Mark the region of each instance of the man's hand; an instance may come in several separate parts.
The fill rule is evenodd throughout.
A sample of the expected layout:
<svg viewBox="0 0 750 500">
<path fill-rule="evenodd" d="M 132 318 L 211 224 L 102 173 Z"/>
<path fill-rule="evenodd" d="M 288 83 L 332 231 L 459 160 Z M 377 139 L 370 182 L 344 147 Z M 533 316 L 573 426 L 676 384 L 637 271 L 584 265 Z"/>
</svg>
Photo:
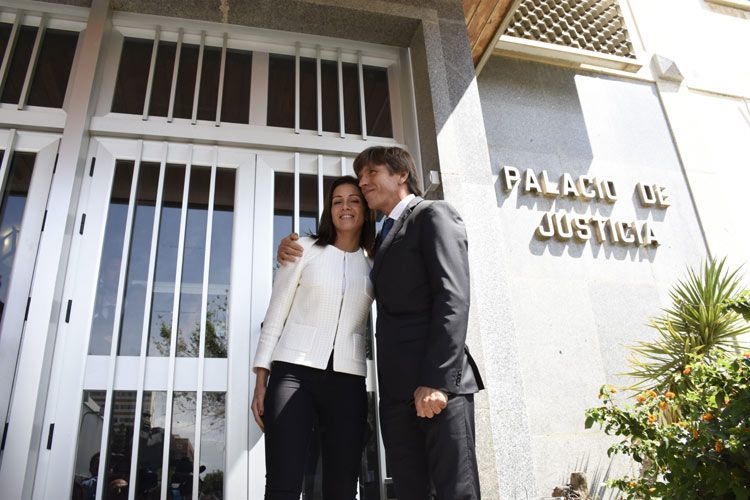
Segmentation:
<svg viewBox="0 0 750 500">
<path fill-rule="evenodd" d="M 448 400 L 447 394 L 441 390 L 428 387 L 420 386 L 414 391 L 414 398 L 417 416 L 425 418 L 432 418 L 443 410 L 447 406 Z"/>
<path fill-rule="evenodd" d="M 296 242 L 299 238 L 298 233 L 292 233 L 280 242 L 277 252 L 277 261 L 282 264 L 295 262 L 297 259 L 302 257 L 303 253 L 303 247 Z"/>
</svg>

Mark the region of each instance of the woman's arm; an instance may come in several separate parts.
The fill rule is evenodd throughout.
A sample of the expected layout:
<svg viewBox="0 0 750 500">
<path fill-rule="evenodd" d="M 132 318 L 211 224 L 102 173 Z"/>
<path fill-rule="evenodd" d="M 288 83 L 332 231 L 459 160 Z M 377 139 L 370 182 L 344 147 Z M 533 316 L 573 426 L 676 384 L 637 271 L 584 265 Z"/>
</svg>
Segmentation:
<svg viewBox="0 0 750 500">
<path fill-rule="evenodd" d="M 256 382 L 251 407 L 255 420 L 260 429 L 264 432 L 264 423 L 262 418 L 264 414 L 264 401 L 269 374 L 269 370 L 264 368 L 256 368 Z"/>
</svg>

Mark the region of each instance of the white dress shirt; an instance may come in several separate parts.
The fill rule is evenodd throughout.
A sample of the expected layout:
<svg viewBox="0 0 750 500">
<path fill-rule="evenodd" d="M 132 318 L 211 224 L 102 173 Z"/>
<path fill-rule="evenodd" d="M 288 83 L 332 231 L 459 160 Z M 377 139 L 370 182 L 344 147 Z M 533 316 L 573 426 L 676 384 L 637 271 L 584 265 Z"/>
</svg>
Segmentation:
<svg viewBox="0 0 750 500">
<path fill-rule="evenodd" d="M 404 198 L 393 208 L 388 217 L 397 221 L 403 212 L 411 201 L 416 196 L 413 194 L 409 194 Z"/>
</svg>

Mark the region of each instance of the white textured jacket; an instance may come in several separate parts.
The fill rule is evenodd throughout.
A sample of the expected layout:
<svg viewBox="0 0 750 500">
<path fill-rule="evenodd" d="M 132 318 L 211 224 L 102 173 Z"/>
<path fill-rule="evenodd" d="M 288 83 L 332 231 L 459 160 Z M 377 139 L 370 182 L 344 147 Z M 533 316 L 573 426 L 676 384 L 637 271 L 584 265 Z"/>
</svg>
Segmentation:
<svg viewBox="0 0 750 500">
<path fill-rule="evenodd" d="M 273 286 L 271 299 L 263 324 L 253 365 L 253 372 L 258 368 L 271 368 L 272 361 L 282 361 L 322 369 L 326 368 L 332 349 L 334 353 L 333 366 L 334 371 L 366 376 L 365 343 L 366 324 L 373 297 L 373 291 L 369 276 L 371 264 L 361 249 L 355 252 L 345 252 L 332 245 L 323 247 L 314 245 L 314 239 L 306 237 L 299 240 L 304 249 L 303 257 L 296 262 L 281 266 L 277 271 Z"/>
</svg>

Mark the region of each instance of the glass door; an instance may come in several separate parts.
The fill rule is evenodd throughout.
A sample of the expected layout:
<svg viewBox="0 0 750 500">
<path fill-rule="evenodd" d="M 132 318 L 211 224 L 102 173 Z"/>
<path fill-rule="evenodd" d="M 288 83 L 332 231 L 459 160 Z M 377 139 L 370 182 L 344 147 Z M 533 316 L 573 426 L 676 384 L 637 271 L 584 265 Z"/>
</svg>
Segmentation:
<svg viewBox="0 0 750 500">
<path fill-rule="evenodd" d="M 1 198 L 0 205 L 0 422 L 3 426 L 2 449 L 8 432 L 12 430 L 7 420 L 14 382 L 21 340 L 23 336 L 35 261 L 40 237 L 43 230 L 48 196 L 60 137 L 53 135 L 0 129 L 0 187 Z"/>
<path fill-rule="evenodd" d="M 69 285 L 72 311 L 66 337 L 56 348 L 56 356 L 46 420 L 72 432 L 58 438 L 50 450 L 41 450 L 36 483 L 41 498 L 59 498 L 61 484 L 70 485 L 65 497 L 150 499 L 233 498 L 246 495 L 245 468 L 233 463 L 243 459 L 247 432 L 248 348 L 250 285 L 252 202 L 254 194 L 254 155 L 248 152 L 182 144 L 98 139 L 89 177 L 82 189 L 81 232 Z"/>
</svg>

